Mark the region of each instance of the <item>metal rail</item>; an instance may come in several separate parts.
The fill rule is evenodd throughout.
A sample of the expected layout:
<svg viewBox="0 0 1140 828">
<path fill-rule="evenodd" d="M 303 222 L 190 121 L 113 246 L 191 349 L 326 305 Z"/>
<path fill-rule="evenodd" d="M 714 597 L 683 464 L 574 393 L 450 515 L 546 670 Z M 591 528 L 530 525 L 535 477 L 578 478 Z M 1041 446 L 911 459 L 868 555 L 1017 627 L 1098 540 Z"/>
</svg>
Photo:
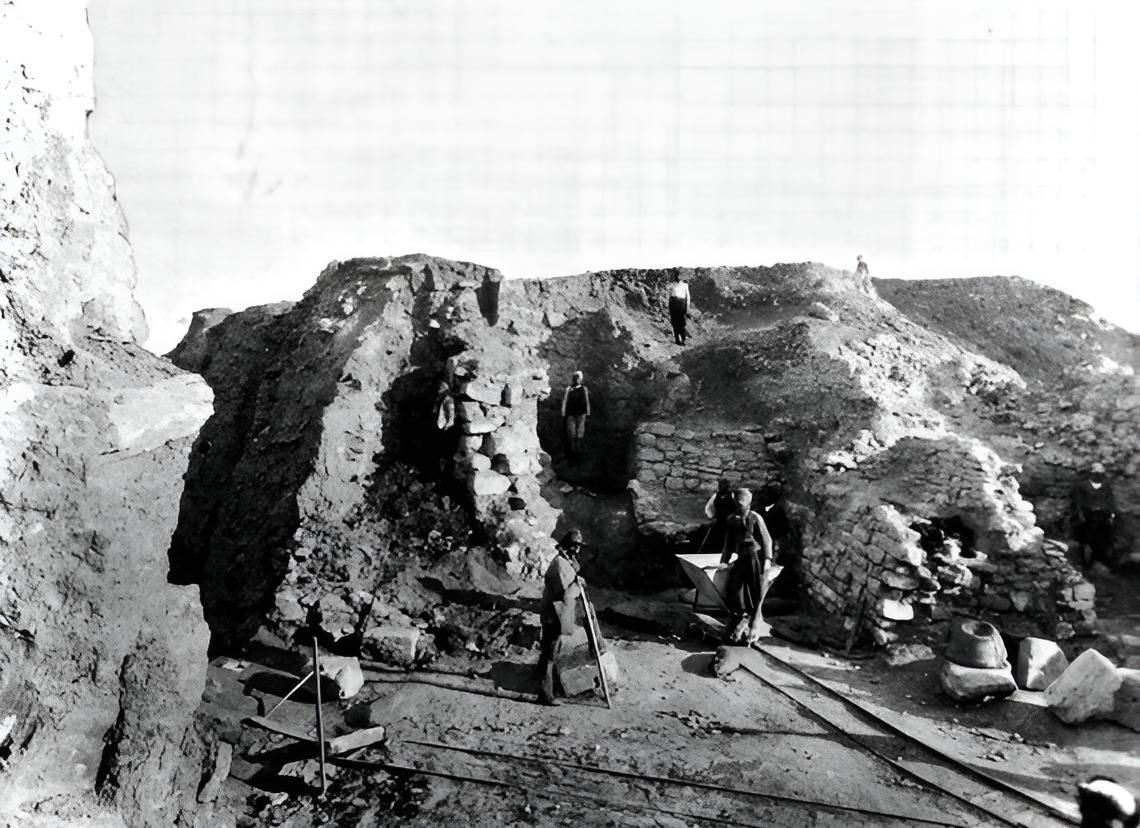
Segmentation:
<svg viewBox="0 0 1140 828">
<path fill-rule="evenodd" d="M 1015 798 L 1032 808 L 1047 811 L 1050 818 L 1077 826 L 1080 822 L 1064 811 L 923 742 L 821 681 L 758 645 L 752 648 L 774 664 L 795 675 L 855 712 L 857 717 L 901 739 L 947 766 L 970 777 L 974 780 Z M 1037 826 L 1040 822 L 1029 823 L 1017 821 L 989 809 L 914 771 L 823 716 L 819 712 L 773 682 L 756 673 L 751 673 L 762 683 L 788 699 L 814 719 L 842 735 L 863 750 L 870 753 L 916 781 L 986 814 L 991 818 L 1011 826 Z"/>
</svg>

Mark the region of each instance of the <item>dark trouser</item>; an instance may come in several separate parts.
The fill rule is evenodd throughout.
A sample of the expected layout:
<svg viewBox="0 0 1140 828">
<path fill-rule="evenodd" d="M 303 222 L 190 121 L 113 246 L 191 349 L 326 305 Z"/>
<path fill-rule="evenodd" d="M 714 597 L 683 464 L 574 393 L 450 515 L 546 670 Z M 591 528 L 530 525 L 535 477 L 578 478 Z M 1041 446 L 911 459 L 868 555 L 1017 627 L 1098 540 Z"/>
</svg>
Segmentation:
<svg viewBox="0 0 1140 828">
<path fill-rule="evenodd" d="M 542 625 L 542 631 L 540 643 L 540 657 L 538 666 L 541 677 L 539 699 L 549 700 L 554 698 L 555 686 L 555 670 L 561 632 L 561 625 L 557 619 L 552 622 L 544 621 Z"/>
<path fill-rule="evenodd" d="M 1089 512 L 1084 522 L 1076 528 L 1076 537 L 1082 548 L 1082 565 L 1087 568 L 1097 561 L 1110 564 L 1114 543 L 1113 523 L 1109 514 L 1100 512 Z"/>
<path fill-rule="evenodd" d="M 686 300 L 676 297 L 669 297 L 669 311 L 671 323 L 676 343 L 684 345 L 687 337 L 687 304 Z"/>
<path fill-rule="evenodd" d="M 739 550 L 737 559 L 730 571 L 728 585 L 729 609 L 735 613 L 752 617 L 760 600 L 763 568 L 758 547 L 745 545 Z"/>
</svg>

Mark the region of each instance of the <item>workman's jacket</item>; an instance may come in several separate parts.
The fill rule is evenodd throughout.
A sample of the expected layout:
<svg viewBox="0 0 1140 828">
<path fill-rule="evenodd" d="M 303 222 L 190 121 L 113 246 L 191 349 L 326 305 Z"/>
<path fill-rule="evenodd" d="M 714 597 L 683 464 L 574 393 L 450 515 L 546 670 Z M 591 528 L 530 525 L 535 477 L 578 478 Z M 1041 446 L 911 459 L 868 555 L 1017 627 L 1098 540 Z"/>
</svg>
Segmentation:
<svg viewBox="0 0 1140 828">
<path fill-rule="evenodd" d="M 544 626 L 558 624 L 561 620 L 563 628 L 567 626 L 564 619 L 573 619 L 576 608 L 572 606 L 567 607 L 565 600 L 566 592 L 577 578 L 579 567 L 578 562 L 560 552 L 551 563 L 544 576 L 544 587 L 540 607 L 540 620 Z M 569 626 L 574 626 L 571 620 Z"/>
</svg>

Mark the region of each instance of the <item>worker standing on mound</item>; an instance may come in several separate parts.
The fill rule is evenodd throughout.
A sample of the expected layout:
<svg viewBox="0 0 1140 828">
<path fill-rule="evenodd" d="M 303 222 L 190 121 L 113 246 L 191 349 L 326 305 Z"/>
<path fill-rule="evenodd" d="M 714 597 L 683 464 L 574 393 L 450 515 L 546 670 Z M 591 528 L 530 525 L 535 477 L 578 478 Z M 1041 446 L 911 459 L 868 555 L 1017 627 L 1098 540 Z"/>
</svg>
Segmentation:
<svg viewBox="0 0 1140 828">
<path fill-rule="evenodd" d="M 757 621 L 762 621 L 761 606 L 763 599 L 765 570 L 773 563 L 773 548 L 772 541 L 762 517 L 751 509 L 752 492 L 742 487 L 735 493 L 736 511 L 728 518 L 726 527 L 727 539 L 721 559 L 721 568 L 731 566 L 728 585 L 728 603 L 733 615 L 728 628 L 730 641 L 751 643 L 759 637 Z"/>
<path fill-rule="evenodd" d="M 869 273 L 869 269 L 861 254 L 857 255 L 857 264 L 855 272 L 856 281 L 861 286 L 868 289 L 871 287 L 871 283 Z"/>
<path fill-rule="evenodd" d="M 577 625 L 576 606 L 581 590 L 578 574 L 580 566 L 577 557 L 583 543 L 583 535 L 578 529 L 568 531 L 558 546 L 558 553 L 549 566 L 544 577 L 544 586 L 540 609 L 542 631 L 538 669 L 541 675 L 539 699 L 542 704 L 553 706 L 559 704 L 555 698 L 555 671 L 561 636 L 573 634 Z"/>
<path fill-rule="evenodd" d="M 676 344 L 685 346 L 687 338 L 687 320 L 690 304 L 689 286 L 683 275 L 679 273 L 676 281 L 670 284 L 669 291 L 668 305 L 671 324 Z"/>
<path fill-rule="evenodd" d="M 561 412 L 564 419 L 568 443 L 568 452 L 571 458 L 576 457 L 580 450 L 581 443 L 585 435 L 586 421 L 591 412 L 590 402 L 588 390 L 583 383 L 583 373 L 576 370 L 572 376 L 572 384 L 566 388 L 562 403 Z"/>
</svg>

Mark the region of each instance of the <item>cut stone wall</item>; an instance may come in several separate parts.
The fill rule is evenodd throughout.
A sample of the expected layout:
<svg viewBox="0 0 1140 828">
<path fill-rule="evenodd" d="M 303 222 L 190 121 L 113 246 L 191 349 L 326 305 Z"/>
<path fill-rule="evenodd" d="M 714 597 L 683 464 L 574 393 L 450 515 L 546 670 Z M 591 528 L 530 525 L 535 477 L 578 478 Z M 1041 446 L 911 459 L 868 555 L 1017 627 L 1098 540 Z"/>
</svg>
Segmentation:
<svg viewBox="0 0 1140 828">
<path fill-rule="evenodd" d="M 743 430 L 697 430 L 662 422 L 650 422 L 639 425 L 635 437 L 634 477 L 643 487 L 658 486 L 669 492 L 693 492 L 697 498 L 706 498 L 716 490 L 720 478 L 727 478 L 734 488 L 745 487 L 757 491 L 766 483 L 778 480 L 781 471 L 780 464 L 769 451 L 768 444 L 776 435 L 766 435 L 758 428 Z"/>
<path fill-rule="evenodd" d="M 1003 629 L 1065 638 L 1092 631 L 1094 590 L 1066 560 L 1064 544 L 1047 541 L 1034 520 L 1033 507 L 1019 495 L 1015 468 L 1004 463 L 980 442 L 947 435 L 940 439 L 907 439 L 849 469 L 828 468 L 814 486 L 820 512 L 805 534 L 802 566 L 808 596 L 844 626 L 832 631 L 841 635 L 858 625 L 880 645 L 894 641 L 903 624 L 947 621 L 955 611 L 994 619 Z M 924 548 L 918 528 L 929 522 L 960 521 L 969 537 L 963 545 L 952 542 L 938 551 Z"/>
</svg>

